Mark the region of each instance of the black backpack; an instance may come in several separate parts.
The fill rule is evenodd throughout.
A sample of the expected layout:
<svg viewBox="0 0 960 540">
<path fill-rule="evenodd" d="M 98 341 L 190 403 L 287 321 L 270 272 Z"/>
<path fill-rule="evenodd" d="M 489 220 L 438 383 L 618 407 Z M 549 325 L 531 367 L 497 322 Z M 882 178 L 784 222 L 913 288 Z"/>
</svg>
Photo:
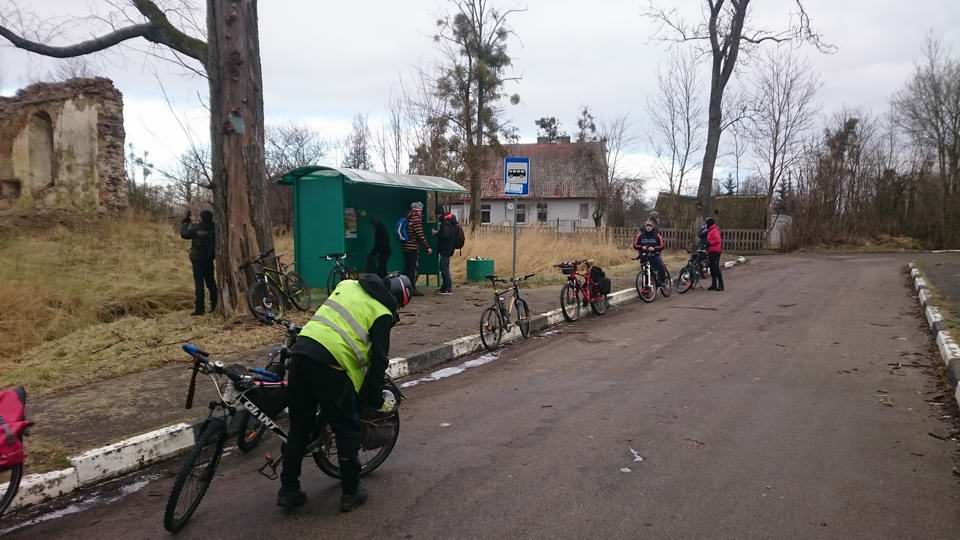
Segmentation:
<svg viewBox="0 0 960 540">
<path fill-rule="evenodd" d="M 451 223 L 456 228 L 455 232 L 455 236 L 454 249 L 463 249 L 465 242 L 465 234 L 463 228 L 457 223 Z"/>
<path fill-rule="evenodd" d="M 590 269 L 592 282 L 596 283 L 601 292 L 605 295 L 610 294 L 612 288 L 612 284 L 611 280 L 607 278 L 604 271 L 599 266 L 594 266 Z"/>
</svg>

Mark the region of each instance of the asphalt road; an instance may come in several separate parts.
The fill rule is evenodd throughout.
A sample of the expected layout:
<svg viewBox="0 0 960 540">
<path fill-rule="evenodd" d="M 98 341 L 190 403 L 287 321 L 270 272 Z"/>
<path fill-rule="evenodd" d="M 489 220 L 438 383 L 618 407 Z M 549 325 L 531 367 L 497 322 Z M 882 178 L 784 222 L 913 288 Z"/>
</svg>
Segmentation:
<svg viewBox="0 0 960 540">
<path fill-rule="evenodd" d="M 337 515 L 338 486 L 306 462 L 304 470 L 308 505 L 288 515 L 273 506 L 277 485 L 255 474 L 261 457 L 230 454 L 182 538 L 684 538 L 957 538 L 960 534 L 960 486 L 954 473 L 957 445 L 929 436 L 955 431 L 955 408 L 940 403 L 944 390 L 937 376 L 930 337 L 924 330 L 902 270 L 904 258 L 880 256 L 759 258 L 727 275 L 725 294 L 696 291 L 647 305 L 633 304 L 507 349 L 494 361 L 452 377 L 408 388 L 399 445 L 385 465 L 367 480 L 371 501 L 353 514 Z M 102 489 L 84 510 L 7 533 L 11 538 L 163 538 L 162 509 L 172 481 L 171 464 Z"/>
</svg>

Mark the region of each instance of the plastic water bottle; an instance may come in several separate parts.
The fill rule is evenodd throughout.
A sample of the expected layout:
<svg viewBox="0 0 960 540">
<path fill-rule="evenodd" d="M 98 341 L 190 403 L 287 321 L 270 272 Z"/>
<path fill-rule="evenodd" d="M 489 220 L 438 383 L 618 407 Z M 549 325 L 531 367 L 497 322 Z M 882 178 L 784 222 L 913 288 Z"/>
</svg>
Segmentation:
<svg viewBox="0 0 960 540">
<path fill-rule="evenodd" d="M 384 389 L 382 393 L 383 397 L 383 404 L 379 411 L 379 412 L 386 413 L 392 412 L 396 409 L 397 401 L 396 397 L 392 391 Z"/>
</svg>

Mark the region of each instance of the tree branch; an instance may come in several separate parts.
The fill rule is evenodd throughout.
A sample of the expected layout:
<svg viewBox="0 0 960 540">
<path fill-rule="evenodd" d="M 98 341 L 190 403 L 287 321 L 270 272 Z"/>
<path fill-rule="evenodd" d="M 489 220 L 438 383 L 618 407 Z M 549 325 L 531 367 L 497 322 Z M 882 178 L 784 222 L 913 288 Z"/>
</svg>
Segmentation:
<svg viewBox="0 0 960 540">
<path fill-rule="evenodd" d="M 0 36 L 4 37 L 17 48 L 45 56 L 57 58 L 68 58 L 86 55 L 103 50 L 133 38 L 144 37 L 154 29 L 154 23 L 145 23 L 120 29 L 98 37 L 72 45 L 64 46 L 51 46 L 26 39 L 4 26 L 0 26 Z"/>
</svg>

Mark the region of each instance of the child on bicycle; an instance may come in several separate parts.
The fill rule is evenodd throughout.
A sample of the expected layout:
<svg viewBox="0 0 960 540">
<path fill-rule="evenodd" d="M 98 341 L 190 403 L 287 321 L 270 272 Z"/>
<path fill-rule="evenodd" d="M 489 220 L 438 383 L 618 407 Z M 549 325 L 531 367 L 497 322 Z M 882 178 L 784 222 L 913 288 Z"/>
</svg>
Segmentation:
<svg viewBox="0 0 960 540">
<path fill-rule="evenodd" d="M 653 220 L 647 220 L 643 228 L 636 238 L 633 247 L 640 255 L 651 254 L 651 258 L 658 282 L 662 282 L 665 278 L 664 266 L 662 261 L 661 254 L 665 246 L 663 238 L 656 230 Z"/>
</svg>

